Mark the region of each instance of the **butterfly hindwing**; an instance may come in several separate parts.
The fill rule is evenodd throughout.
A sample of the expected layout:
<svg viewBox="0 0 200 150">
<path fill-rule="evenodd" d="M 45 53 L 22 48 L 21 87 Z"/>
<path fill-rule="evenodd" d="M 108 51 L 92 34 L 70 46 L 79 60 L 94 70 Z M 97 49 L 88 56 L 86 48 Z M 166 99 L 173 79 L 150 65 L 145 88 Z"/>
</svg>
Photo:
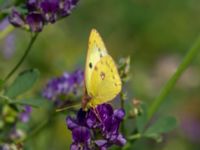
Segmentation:
<svg viewBox="0 0 200 150">
<path fill-rule="evenodd" d="M 93 72 L 92 71 L 91 80 L 92 98 L 90 101 L 90 105 L 93 106 L 107 102 L 111 100 L 116 97 L 116 96 L 121 90 L 121 81 L 115 64 L 111 56 L 107 55 L 108 56 L 104 56 L 96 65 Z"/>
</svg>

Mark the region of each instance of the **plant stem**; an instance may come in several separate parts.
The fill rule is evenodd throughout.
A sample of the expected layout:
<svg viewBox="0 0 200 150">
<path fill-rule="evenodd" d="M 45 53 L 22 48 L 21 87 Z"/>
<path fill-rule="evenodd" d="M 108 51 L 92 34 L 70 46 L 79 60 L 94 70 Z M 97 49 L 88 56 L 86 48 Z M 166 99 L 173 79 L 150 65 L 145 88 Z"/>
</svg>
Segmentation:
<svg viewBox="0 0 200 150">
<path fill-rule="evenodd" d="M 13 101 L 8 97 L 0 94 L 0 101 L 5 103 L 9 103 Z"/>
<path fill-rule="evenodd" d="M 150 120 L 154 114 L 159 108 L 160 106 L 164 101 L 176 83 L 179 78 L 180 78 L 183 73 L 188 67 L 192 61 L 198 53 L 200 50 L 200 35 L 198 38 L 191 48 L 187 53 L 180 65 L 178 67 L 176 71 L 171 77 L 166 84 L 162 89 L 160 92 L 160 93 L 150 106 L 148 112 L 148 119 Z"/>
<path fill-rule="evenodd" d="M 27 141 L 36 135 L 47 126 L 50 120 L 49 118 L 44 120 L 37 126 L 35 127 L 37 128 L 35 128 L 31 131 L 27 137 L 28 138 L 26 138 L 22 141 Z"/>
<path fill-rule="evenodd" d="M 139 133 L 132 135 L 128 137 L 128 140 L 132 140 L 130 141 L 135 140 L 141 138 L 141 134 Z"/>
<path fill-rule="evenodd" d="M 8 74 L 5 78 L 2 85 L 2 87 L 15 72 L 20 66 L 23 62 L 27 56 L 31 49 L 38 35 L 38 33 L 36 33 L 31 39 L 29 43 L 27 48 L 26 49 L 23 55 L 20 60 Z"/>
<path fill-rule="evenodd" d="M 4 39 L 8 34 L 14 30 L 14 27 L 12 25 L 8 25 L 4 30 L 0 31 L 0 40 Z"/>
<path fill-rule="evenodd" d="M 44 129 L 45 129 L 46 126 L 49 125 L 49 124 L 52 120 L 55 116 L 56 118 L 57 113 L 54 112 L 53 105 L 51 105 L 49 109 L 50 109 L 48 113 L 49 115 L 48 117 L 43 120 L 37 125 L 32 129 L 31 130 L 27 137 L 23 140 L 23 142 L 26 141 L 28 141 L 39 133 Z"/>
</svg>

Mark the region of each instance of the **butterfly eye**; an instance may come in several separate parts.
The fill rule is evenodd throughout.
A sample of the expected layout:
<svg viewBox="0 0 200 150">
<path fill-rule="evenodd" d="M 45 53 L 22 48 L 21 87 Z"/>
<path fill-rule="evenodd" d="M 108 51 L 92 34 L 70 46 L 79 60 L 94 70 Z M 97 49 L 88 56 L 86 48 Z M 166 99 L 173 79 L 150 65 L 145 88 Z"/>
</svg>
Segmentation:
<svg viewBox="0 0 200 150">
<path fill-rule="evenodd" d="M 89 66 L 91 69 L 92 67 L 92 63 L 90 61 Z"/>
</svg>

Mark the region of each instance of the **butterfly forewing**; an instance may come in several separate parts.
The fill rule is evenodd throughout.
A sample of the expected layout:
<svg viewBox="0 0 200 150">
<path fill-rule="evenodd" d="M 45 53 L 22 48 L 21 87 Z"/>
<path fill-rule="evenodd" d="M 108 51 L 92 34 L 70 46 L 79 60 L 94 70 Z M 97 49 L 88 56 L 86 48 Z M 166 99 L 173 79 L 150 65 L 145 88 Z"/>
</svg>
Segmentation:
<svg viewBox="0 0 200 150">
<path fill-rule="evenodd" d="M 85 82 L 87 91 L 90 96 L 90 91 L 92 90 L 90 85 L 91 81 L 91 75 L 94 69 L 94 67 L 97 63 L 103 56 L 107 55 L 107 51 L 105 46 L 99 33 L 94 29 L 93 28 L 90 34 L 88 46 L 87 56 L 85 70 Z"/>
</svg>

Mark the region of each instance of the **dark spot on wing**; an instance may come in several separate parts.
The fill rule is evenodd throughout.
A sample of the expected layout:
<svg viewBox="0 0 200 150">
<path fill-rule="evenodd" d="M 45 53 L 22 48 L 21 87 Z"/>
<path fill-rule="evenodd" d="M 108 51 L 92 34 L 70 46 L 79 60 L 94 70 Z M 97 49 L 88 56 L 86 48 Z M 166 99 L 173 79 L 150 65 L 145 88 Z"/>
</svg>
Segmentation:
<svg viewBox="0 0 200 150">
<path fill-rule="evenodd" d="M 92 63 L 90 61 L 89 66 L 91 69 L 92 67 Z"/>
<path fill-rule="evenodd" d="M 104 80 L 105 78 L 105 74 L 106 73 L 102 72 L 100 74 L 101 79 Z"/>
</svg>

